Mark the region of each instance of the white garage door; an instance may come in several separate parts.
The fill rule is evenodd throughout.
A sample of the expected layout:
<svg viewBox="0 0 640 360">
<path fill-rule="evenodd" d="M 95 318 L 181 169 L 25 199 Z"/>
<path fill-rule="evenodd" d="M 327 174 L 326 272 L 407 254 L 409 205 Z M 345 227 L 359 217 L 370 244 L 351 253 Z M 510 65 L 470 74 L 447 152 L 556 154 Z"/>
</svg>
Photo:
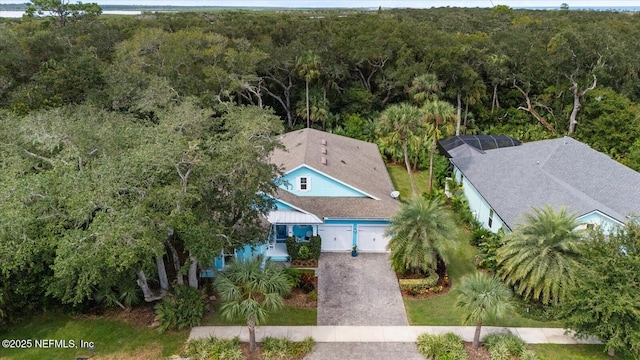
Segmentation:
<svg viewBox="0 0 640 360">
<path fill-rule="evenodd" d="M 387 252 L 387 245 L 390 239 L 390 238 L 383 235 L 387 227 L 384 226 L 358 226 L 358 251 L 369 252 Z"/>
<path fill-rule="evenodd" d="M 353 237 L 352 238 L 353 231 L 351 225 L 346 225 L 334 226 L 324 225 L 318 227 L 318 234 L 321 238 L 321 251 L 349 251 L 352 249 Z"/>
</svg>

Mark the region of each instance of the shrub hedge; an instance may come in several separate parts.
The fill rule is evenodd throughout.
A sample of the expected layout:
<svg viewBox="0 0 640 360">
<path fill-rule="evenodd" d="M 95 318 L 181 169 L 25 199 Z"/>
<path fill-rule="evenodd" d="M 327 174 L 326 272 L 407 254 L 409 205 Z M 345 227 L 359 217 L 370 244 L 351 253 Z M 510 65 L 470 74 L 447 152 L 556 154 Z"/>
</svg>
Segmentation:
<svg viewBox="0 0 640 360">
<path fill-rule="evenodd" d="M 315 235 L 317 236 L 312 236 L 308 242 L 297 242 L 295 237 L 287 237 L 286 242 L 287 250 L 291 260 L 302 260 L 313 259 L 317 260 L 320 256 L 321 246 L 321 239 L 319 235 Z M 302 259 L 300 255 L 300 248 L 307 247 L 308 249 L 308 255 L 307 259 Z M 303 253 L 307 254 L 307 251 L 303 251 Z"/>
<path fill-rule="evenodd" d="M 204 339 L 190 340 L 186 346 L 186 354 L 190 359 L 195 360 L 221 359 L 230 360 L 242 360 L 243 358 L 242 352 L 240 346 L 238 337 L 229 340 L 210 337 L 211 338 Z"/>
<path fill-rule="evenodd" d="M 405 291 L 411 293 L 418 293 L 429 289 L 435 286 L 439 279 L 439 275 L 433 271 L 431 274 L 424 278 L 416 279 L 399 279 L 399 284 L 401 291 Z"/>
<path fill-rule="evenodd" d="M 173 288 L 173 294 L 169 294 L 155 307 L 156 317 L 160 325 L 158 329 L 161 332 L 171 329 L 177 329 L 179 330 L 196 326 L 200 324 L 206 305 L 201 291 L 185 285 L 180 285 Z"/>
<path fill-rule="evenodd" d="M 440 335 L 422 334 L 418 337 L 417 342 L 418 350 L 426 359 L 466 360 L 468 358 L 462 338 L 455 334 L 450 333 Z"/>
</svg>

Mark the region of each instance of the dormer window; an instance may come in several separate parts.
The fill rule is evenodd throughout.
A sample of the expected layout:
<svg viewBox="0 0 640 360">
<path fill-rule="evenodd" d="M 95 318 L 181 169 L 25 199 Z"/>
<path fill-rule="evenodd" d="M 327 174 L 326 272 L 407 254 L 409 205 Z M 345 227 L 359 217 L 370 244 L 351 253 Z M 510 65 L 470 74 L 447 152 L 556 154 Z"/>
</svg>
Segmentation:
<svg viewBox="0 0 640 360">
<path fill-rule="evenodd" d="M 298 180 L 298 190 L 303 191 L 309 191 L 310 189 L 310 178 L 308 177 L 299 177 Z"/>
</svg>

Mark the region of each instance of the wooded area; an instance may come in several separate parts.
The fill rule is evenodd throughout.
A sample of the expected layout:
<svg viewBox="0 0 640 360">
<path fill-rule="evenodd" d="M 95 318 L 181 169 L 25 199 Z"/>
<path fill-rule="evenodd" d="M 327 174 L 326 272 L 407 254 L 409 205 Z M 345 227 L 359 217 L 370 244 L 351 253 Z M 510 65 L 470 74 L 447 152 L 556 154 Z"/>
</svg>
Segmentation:
<svg viewBox="0 0 640 360">
<path fill-rule="evenodd" d="M 309 126 L 377 143 L 390 161 L 404 162 L 403 142 L 413 167 L 427 169 L 434 138 L 455 134 L 457 121 L 433 120 L 434 130 L 405 142 L 376 132 L 381 113 L 395 103 L 422 103 L 432 95 L 456 108 L 461 134 L 505 134 L 526 141 L 569 135 L 640 171 L 640 13 L 516 10 L 500 6 L 489 9 L 388 10 L 373 12 L 350 10 L 302 11 L 243 11 L 148 13 L 138 16 L 105 16 L 98 13 L 63 13 L 51 18 L 4 19 L 0 25 L 0 255 L 0 318 L 60 303 L 82 306 L 98 299 L 121 305 L 140 286 L 148 300 L 162 295 L 151 290 L 167 290 L 169 280 L 197 285 L 197 266 L 222 250 L 260 239 L 263 233 L 258 216 L 272 205 L 257 193 L 271 193 L 276 170 L 262 161 L 277 144 L 273 135 L 291 129 Z M 422 84 L 426 73 L 436 75 Z"/>
</svg>

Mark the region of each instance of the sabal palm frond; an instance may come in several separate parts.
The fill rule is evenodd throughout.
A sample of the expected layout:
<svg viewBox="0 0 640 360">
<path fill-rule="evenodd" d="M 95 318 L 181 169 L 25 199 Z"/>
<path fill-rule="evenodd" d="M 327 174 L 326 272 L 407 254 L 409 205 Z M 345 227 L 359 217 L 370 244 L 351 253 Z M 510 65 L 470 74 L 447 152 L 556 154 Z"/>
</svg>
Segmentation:
<svg viewBox="0 0 640 360">
<path fill-rule="evenodd" d="M 283 273 L 282 269 L 277 267 L 270 261 L 263 262 L 262 256 L 254 259 L 234 262 L 217 276 L 215 280 L 215 285 L 222 302 L 220 309 L 221 315 L 228 320 L 239 319 L 245 319 L 249 328 L 252 352 L 256 347 L 255 340 L 255 326 L 265 322 L 270 312 L 280 309 L 283 305 L 283 295 L 290 291 L 290 283 L 288 277 Z"/>
<path fill-rule="evenodd" d="M 476 331 L 474 336 L 473 347 L 477 350 L 479 343 L 481 327 L 484 321 L 490 318 L 499 318 L 505 315 L 512 309 L 511 298 L 511 293 L 507 287 L 500 281 L 492 276 L 488 276 L 482 273 L 476 273 L 473 275 L 468 275 L 462 278 L 459 286 L 452 291 L 458 296 L 455 304 L 456 308 L 461 309 L 465 315 L 464 320 L 465 324 L 476 324 Z"/>
</svg>

